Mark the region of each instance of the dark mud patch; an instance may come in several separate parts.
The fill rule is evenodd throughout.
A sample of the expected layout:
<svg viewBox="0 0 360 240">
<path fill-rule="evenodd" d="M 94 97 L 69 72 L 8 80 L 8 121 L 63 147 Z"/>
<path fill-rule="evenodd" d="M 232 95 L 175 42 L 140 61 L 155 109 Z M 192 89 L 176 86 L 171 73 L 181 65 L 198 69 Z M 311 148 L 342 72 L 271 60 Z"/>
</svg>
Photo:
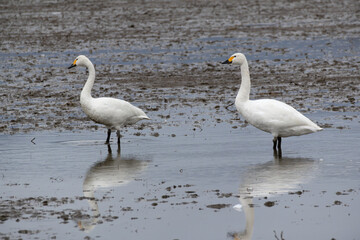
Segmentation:
<svg viewBox="0 0 360 240">
<path fill-rule="evenodd" d="M 208 208 L 215 209 L 219 210 L 220 209 L 226 208 L 232 206 L 229 204 L 213 204 L 205 206 Z"/>
<path fill-rule="evenodd" d="M 272 207 L 275 206 L 276 202 L 274 201 L 268 201 L 264 203 L 264 206 L 268 207 Z"/>
<path fill-rule="evenodd" d="M 43 197 L 29 197 L 31 198 L 17 199 L 17 200 L 10 198 L 12 200 L 0 200 L 0 207 L 1 211 L 0 224 L 8 220 L 15 219 L 17 223 L 25 220 L 36 219 L 44 219 L 50 216 L 58 216 L 56 217 L 65 221 L 69 220 L 68 214 L 65 214 L 65 211 L 56 211 L 55 209 L 64 205 L 72 204 L 76 201 L 74 199 L 66 198 L 68 197 L 59 199 L 54 197 L 49 198 Z"/>
</svg>

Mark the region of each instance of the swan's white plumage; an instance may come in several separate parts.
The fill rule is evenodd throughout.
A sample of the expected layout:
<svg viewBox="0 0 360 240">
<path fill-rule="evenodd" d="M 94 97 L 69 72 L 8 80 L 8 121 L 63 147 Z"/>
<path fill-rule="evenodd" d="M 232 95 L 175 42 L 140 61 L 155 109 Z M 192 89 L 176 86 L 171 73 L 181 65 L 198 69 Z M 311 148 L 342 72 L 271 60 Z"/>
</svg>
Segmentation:
<svg viewBox="0 0 360 240">
<path fill-rule="evenodd" d="M 143 119 L 149 119 L 144 112 L 140 109 L 132 105 L 128 102 L 123 100 L 105 97 L 100 98 L 94 98 L 87 101 L 81 101 L 81 105 L 83 110 L 86 114 L 91 119 L 95 122 L 105 125 L 107 128 L 119 130 L 124 126 L 134 124 L 139 121 Z"/>
<path fill-rule="evenodd" d="M 281 137 L 298 136 L 311 133 L 320 130 L 318 126 L 306 117 L 289 105 L 285 103 L 276 100 L 270 99 L 262 99 L 258 100 L 247 101 L 246 104 L 236 100 L 235 104 L 237 109 L 244 118 L 251 124 L 257 128 L 266 132 L 271 133 L 275 137 Z"/>
<path fill-rule="evenodd" d="M 241 73 L 242 79 L 240 88 L 235 101 L 235 105 L 240 114 L 244 117 L 247 122 L 259 129 L 270 133 L 275 137 L 283 137 L 298 136 L 315 132 L 322 130 L 322 129 L 306 117 L 289 105 L 285 103 L 276 100 L 270 99 L 250 100 L 249 97 L 251 84 L 248 64 L 245 55 L 241 53 L 235 53 L 224 63 L 231 64 L 229 63 L 241 65 Z"/>
<path fill-rule="evenodd" d="M 119 142 L 120 135 L 119 131 L 123 126 L 128 125 L 134 124 L 139 121 L 145 119 L 150 119 L 142 110 L 126 101 L 118 99 L 108 97 L 94 98 L 91 95 L 91 90 L 93 86 L 95 79 L 95 69 L 93 65 L 89 59 L 85 55 L 81 55 L 76 58 L 74 62 L 69 68 L 77 66 L 83 66 L 87 68 L 89 72 L 88 78 L 81 92 L 80 97 L 80 103 L 83 110 L 87 116 L 95 122 L 105 125 L 109 130 L 113 129 L 117 130 L 118 138 Z M 107 144 L 109 141 L 110 135 L 108 131 L 108 135 Z"/>
</svg>

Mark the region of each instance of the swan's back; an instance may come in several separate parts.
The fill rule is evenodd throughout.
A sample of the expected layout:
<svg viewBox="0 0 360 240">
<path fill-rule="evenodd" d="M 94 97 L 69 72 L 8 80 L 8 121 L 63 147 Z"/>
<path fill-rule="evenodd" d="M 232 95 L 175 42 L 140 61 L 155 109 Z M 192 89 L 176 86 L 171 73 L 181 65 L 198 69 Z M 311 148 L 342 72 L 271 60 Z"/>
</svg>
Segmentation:
<svg viewBox="0 0 360 240">
<path fill-rule="evenodd" d="M 139 108 L 133 105 L 126 101 L 118 99 L 107 97 L 100 98 L 93 98 L 89 101 L 81 102 L 81 105 L 85 113 L 94 121 L 98 123 L 106 125 L 109 128 L 114 128 L 118 130 L 125 125 L 129 125 L 134 124 L 139 121 L 145 119 L 149 119 L 149 117 Z"/>
<path fill-rule="evenodd" d="M 315 132 L 322 130 L 322 129 L 310 120 L 288 104 L 276 100 L 270 99 L 262 99 L 258 100 L 249 100 L 245 102 L 236 102 L 237 109 L 245 119 L 247 121 L 254 126 L 262 130 L 273 134 L 273 136 L 280 137 L 298 136 Z"/>
</svg>

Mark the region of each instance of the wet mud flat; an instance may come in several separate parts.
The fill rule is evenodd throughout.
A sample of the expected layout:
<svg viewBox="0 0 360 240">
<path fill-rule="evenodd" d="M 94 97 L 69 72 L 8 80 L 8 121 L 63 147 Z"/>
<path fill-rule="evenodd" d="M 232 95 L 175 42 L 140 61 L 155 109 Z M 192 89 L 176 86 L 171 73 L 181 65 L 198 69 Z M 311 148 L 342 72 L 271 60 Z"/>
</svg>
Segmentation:
<svg viewBox="0 0 360 240">
<path fill-rule="evenodd" d="M 2 239 L 107 239 L 120 236 L 127 239 L 282 239 L 356 239 L 360 234 L 356 225 L 359 221 L 359 165 L 357 145 L 359 138 L 359 90 L 360 14 L 358 1 L 334 2 L 306 2 L 267 1 L 263 2 L 213 1 L 202 2 L 172 1 L 119 2 L 115 1 L 57 2 L 13 1 L 0 3 L 0 63 L 1 106 L 0 229 Z M 240 73 L 237 67 L 219 64 L 235 52 L 243 52 L 248 58 L 252 80 L 252 98 L 275 98 L 289 103 L 326 129 L 320 133 L 285 140 L 282 159 L 272 153 L 270 136 L 251 127 L 237 114 L 233 104 L 240 82 Z M 110 151 L 104 143 L 106 132 L 104 128 L 91 122 L 80 109 L 79 94 L 87 76 L 84 69 L 70 70 L 66 69 L 78 54 L 87 55 L 96 66 L 97 75 L 92 96 L 109 96 L 124 99 L 143 109 L 153 119 L 122 131 L 121 154 L 113 142 Z"/>
<path fill-rule="evenodd" d="M 218 64 L 235 52 L 243 52 L 248 57 L 253 88 L 252 93 L 254 98 L 273 97 L 287 102 L 303 112 L 313 111 L 358 112 L 359 108 L 359 36 L 359 7 L 357 1 L 337 2 L 313 2 L 289 3 L 285 1 L 254 3 L 240 3 L 236 1 L 185 2 L 179 1 L 148 1 L 140 3 L 105 1 L 99 3 L 95 1 L 65 3 L 61 2 L 14 1 L 1 3 L 1 47 L 0 51 L 2 99 L 1 131 L 7 134 L 12 133 L 54 129 L 69 130 L 96 128 L 91 122 L 84 123 L 86 119 L 79 106 L 79 93 L 86 79 L 84 70 L 66 70 L 78 54 L 86 54 L 96 66 L 97 78 L 93 92 L 94 96 L 110 96 L 125 99 L 147 110 L 152 117 L 162 115 L 164 110 L 184 105 L 204 105 L 204 109 L 218 107 L 221 112 L 227 111 L 224 107 L 232 103 L 239 85 L 239 68 Z"/>
</svg>

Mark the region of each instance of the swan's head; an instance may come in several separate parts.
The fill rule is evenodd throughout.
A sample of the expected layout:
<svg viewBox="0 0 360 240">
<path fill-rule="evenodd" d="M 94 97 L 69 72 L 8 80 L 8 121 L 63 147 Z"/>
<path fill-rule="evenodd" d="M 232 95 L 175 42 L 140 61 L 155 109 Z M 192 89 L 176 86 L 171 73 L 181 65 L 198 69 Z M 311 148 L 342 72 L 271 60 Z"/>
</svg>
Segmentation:
<svg viewBox="0 0 360 240">
<path fill-rule="evenodd" d="M 68 68 L 68 69 L 78 66 L 85 66 L 86 68 L 88 61 L 89 63 L 89 59 L 87 57 L 83 55 L 79 55 L 74 61 L 72 65 L 69 67 Z"/>
<path fill-rule="evenodd" d="M 235 64 L 242 65 L 245 61 L 246 63 L 246 58 L 244 54 L 240 53 L 236 53 L 234 54 L 227 60 L 222 63 L 223 64 Z"/>
</svg>

